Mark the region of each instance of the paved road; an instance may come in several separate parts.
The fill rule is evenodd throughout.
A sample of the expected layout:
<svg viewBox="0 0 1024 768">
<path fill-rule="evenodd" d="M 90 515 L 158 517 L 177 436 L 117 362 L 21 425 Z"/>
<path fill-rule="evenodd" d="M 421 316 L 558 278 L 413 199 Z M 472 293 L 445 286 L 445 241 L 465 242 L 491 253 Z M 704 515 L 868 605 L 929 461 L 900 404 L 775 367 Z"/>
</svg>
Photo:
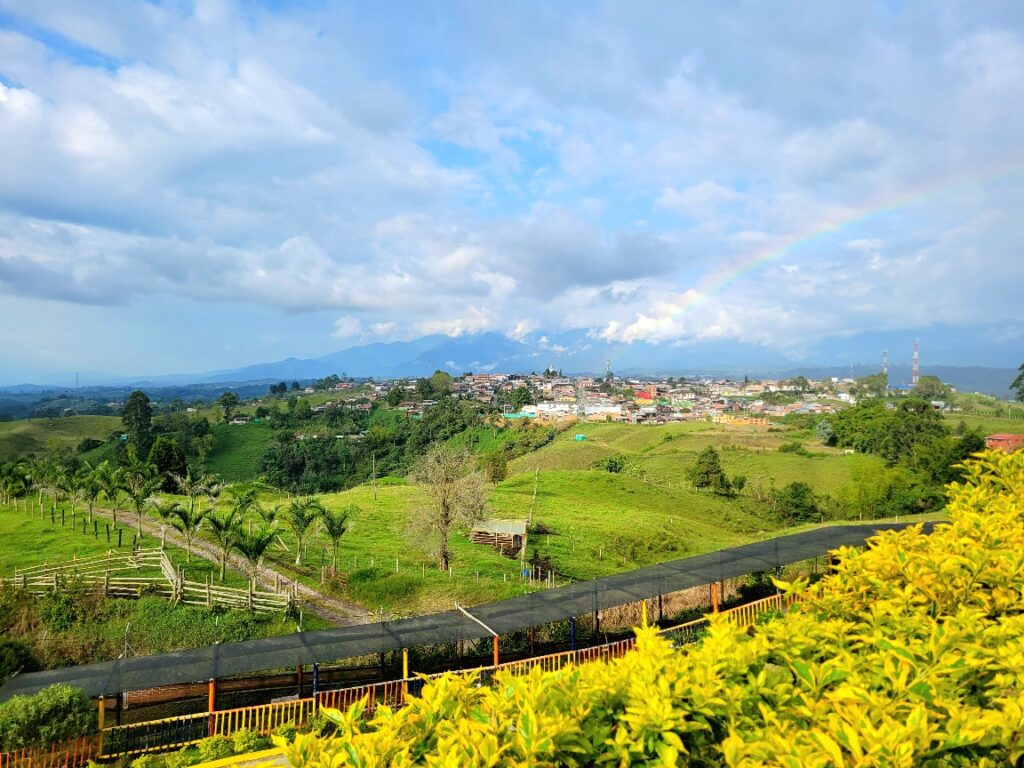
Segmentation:
<svg viewBox="0 0 1024 768">
<path fill-rule="evenodd" d="M 303 609 L 337 625 L 344 626 L 374 622 L 374 617 L 360 605 L 325 594 L 300 582 L 298 586 L 299 602 Z M 265 588 L 274 591 L 278 578 L 282 584 L 291 585 L 295 580 L 270 566 L 262 565 L 256 579 Z M 197 555 L 219 566 L 221 552 L 215 543 L 196 537 L 192 543 L 192 555 Z M 146 515 L 143 519 L 143 531 L 157 542 L 161 540 L 164 524 Z M 241 573 L 248 573 L 249 563 L 234 552 L 228 557 L 228 568 Z M 138 517 L 132 512 L 118 511 L 118 521 L 125 526 L 137 531 Z M 166 525 L 166 540 L 185 550 L 185 539 L 176 529 Z M 109 510 L 96 507 L 94 512 L 97 517 L 113 520 L 113 513 Z"/>
</svg>

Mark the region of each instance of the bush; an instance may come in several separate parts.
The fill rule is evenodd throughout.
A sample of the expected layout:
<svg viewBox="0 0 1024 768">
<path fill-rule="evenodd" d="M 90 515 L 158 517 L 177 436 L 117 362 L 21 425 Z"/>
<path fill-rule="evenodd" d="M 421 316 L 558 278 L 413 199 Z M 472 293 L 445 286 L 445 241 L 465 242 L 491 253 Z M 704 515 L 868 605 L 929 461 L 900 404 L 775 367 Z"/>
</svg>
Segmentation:
<svg viewBox="0 0 1024 768">
<path fill-rule="evenodd" d="M 232 738 L 233 750 L 235 754 L 244 754 L 261 751 L 270 747 L 271 743 L 270 739 L 261 735 L 256 732 L 247 730 L 243 730 L 235 733 Z"/>
<path fill-rule="evenodd" d="M 6 751 L 32 746 L 47 746 L 91 733 L 95 730 L 96 714 L 88 697 L 78 689 L 68 685 L 53 685 L 32 696 L 14 696 L 0 705 L 0 750 Z"/>
<path fill-rule="evenodd" d="M 778 451 L 782 453 L 791 453 L 806 457 L 810 457 L 812 455 L 801 443 L 794 441 L 786 442 L 779 446 Z"/>
<path fill-rule="evenodd" d="M 3 637 L 0 641 L 0 684 L 6 681 L 9 676 L 17 672 L 30 672 L 39 670 L 39 665 L 28 646 L 22 642 Z"/>
<path fill-rule="evenodd" d="M 234 754 L 233 742 L 227 736 L 215 735 L 201 740 L 196 745 L 197 751 L 200 758 L 200 762 L 209 762 L 230 757 Z"/>
<path fill-rule="evenodd" d="M 294 741 L 297 733 L 297 729 L 294 723 L 285 723 L 274 729 L 274 734 L 278 739 L 282 739 L 289 742 Z M 277 739 L 275 739 L 275 743 L 277 743 Z"/>
<path fill-rule="evenodd" d="M 534 764 L 563 765 L 817 766 L 1019 766 L 1024 753 L 1024 620 L 1019 607 L 1024 583 L 1024 452 L 1007 455 L 989 453 L 968 465 L 964 482 L 950 486 L 949 523 L 926 536 L 920 526 L 878 534 L 867 549 L 841 548 L 837 569 L 810 588 L 804 582 L 784 586 L 804 598 L 784 617 L 748 630 L 717 619 L 701 644 L 676 651 L 652 630 L 639 630 L 637 650 L 618 660 L 594 662 L 545 673 L 536 667 L 528 675 L 496 674 L 494 687 L 480 686 L 476 676 L 446 676 L 431 682 L 399 712 L 381 708 L 373 718 L 363 720 L 361 702 L 344 713 L 325 711 L 338 727 L 337 737 L 298 736 L 285 754 L 293 766 L 452 764 L 469 766 Z"/>
<path fill-rule="evenodd" d="M 168 755 L 164 757 L 166 768 L 189 768 L 202 762 L 202 758 L 200 752 L 196 746 L 192 745 L 184 748 L 175 753 Z"/>
<path fill-rule="evenodd" d="M 134 759 L 130 764 L 130 768 L 165 768 L 166 762 L 163 756 L 150 754 L 145 754 Z"/>
</svg>

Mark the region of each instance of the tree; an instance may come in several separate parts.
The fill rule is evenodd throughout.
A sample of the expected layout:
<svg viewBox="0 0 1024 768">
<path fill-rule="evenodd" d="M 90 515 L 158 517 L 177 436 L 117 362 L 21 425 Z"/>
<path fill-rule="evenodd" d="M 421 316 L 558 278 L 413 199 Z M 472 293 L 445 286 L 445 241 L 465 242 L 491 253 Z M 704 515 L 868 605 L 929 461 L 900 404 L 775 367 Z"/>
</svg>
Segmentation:
<svg viewBox="0 0 1024 768">
<path fill-rule="evenodd" d="M 387 405 L 394 407 L 399 405 L 403 401 L 404 393 L 404 388 L 398 384 L 389 389 L 386 398 Z"/>
<path fill-rule="evenodd" d="M 819 510 L 816 497 L 809 485 L 799 481 L 788 484 L 777 493 L 776 508 L 779 515 L 788 523 L 813 521 L 819 517 Z"/>
<path fill-rule="evenodd" d="M 100 481 L 99 472 L 86 462 L 80 470 L 77 476 L 77 481 L 81 494 L 81 498 L 86 502 L 90 523 L 93 519 L 94 508 L 99 496 L 103 491 L 103 486 Z"/>
<path fill-rule="evenodd" d="M 938 400 L 943 401 L 949 398 L 951 391 L 950 387 L 945 384 L 937 377 L 933 375 L 922 375 L 913 389 L 912 393 L 927 400 Z"/>
<path fill-rule="evenodd" d="M 1019 368 L 1019 373 L 1010 386 L 1011 391 L 1015 392 L 1015 396 L 1018 401 L 1024 402 L 1024 363 L 1022 363 Z"/>
<path fill-rule="evenodd" d="M 304 539 L 306 534 L 315 521 L 324 514 L 325 509 L 319 500 L 311 497 L 292 499 L 283 512 L 284 521 L 291 528 L 297 539 L 297 548 L 295 565 L 301 565 L 301 558 Z"/>
<path fill-rule="evenodd" d="M 163 435 L 159 435 L 154 441 L 148 455 L 148 461 L 155 469 L 161 478 L 161 490 L 167 493 L 172 493 L 177 489 L 174 477 L 188 473 L 188 466 L 186 457 L 176 441 Z"/>
<path fill-rule="evenodd" d="M 225 391 L 214 403 L 221 408 L 223 412 L 223 419 L 225 423 L 229 422 L 232 415 L 239 405 L 239 397 L 233 392 L 229 391 Z"/>
<path fill-rule="evenodd" d="M 148 455 L 152 440 L 152 408 L 149 397 L 142 390 L 136 390 L 131 393 L 122 412 L 122 421 L 128 444 L 134 447 L 138 455 Z"/>
<path fill-rule="evenodd" d="M 521 410 L 524 405 L 533 404 L 533 398 L 528 388 L 524 386 L 520 386 L 513 389 L 503 400 L 510 404 L 517 412 Z"/>
<path fill-rule="evenodd" d="M 822 419 L 815 426 L 816 437 L 822 444 L 831 446 L 835 445 L 836 439 L 832 425 L 828 420 Z"/>
<path fill-rule="evenodd" d="M 731 495 L 732 489 L 729 480 L 721 466 L 719 453 L 710 445 L 698 455 L 695 465 L 689 471 L 689 478 L 695 488 L 707 488 L 719 495 Z"/>
<path fill-rule="evenodd" d="M 148 503 L 153 510 L 164 525 L 170 525 L 173 527 L 179 513 L 182 509 L 181 503 L 173 499 L 165 499 L 151 498 Z M 161 548 L 164 548 L 166 544 L 166 537 L 162 532 L 161 541 Z"/>
<path fill-rule="evenodd" d="M 884 397 L 888 391 L 888 377 L 886 373 L 878 373 L 856 379 L 853 389 L 853 393 L 859 397 Z"/>
<path fill-rule="evenodd" d="M 140 460 L 135 456 L 134 449 L 129 447 L 129 463 L 124 469 L 123 489 L 130 505 L 137 515 L 139 539 L 143 537 L 143 514 L 151 495 L 159 489 L 163 481 L 161 477 L 157 475 L 152 465 Z"/>
<path fill-rule="evenodd" d="M 480 467 L 490 482 L 497 484 L 506 478 L 508 474 L 508 461 L 504 450 L 499 448 L 482 455 L 479 460 Z"/>
<path fill-rule="evenodd" d="M 443 371 L 436 370 L 429 380 L 430 385 L 434 398 L 439 398 L 450 394 L 454 386 L 454 381 L 451 375 Z"/>
<path fill-rule="evenodd" d="M 221 550 L 220 567 L 220 581 L 223 582 L 225 577 L 228 554 L 234 546 L 241 531 L 241 521 L 233 507 L 226 510 L 211 511 L 205 519 L 213 534 Z"/>
<path fill-rule="evenodd" d="M 452 555 L 449 545 L 449 539 L 452 529 L 457 526 L 467 526 L 481 517 L 486 503 L 488 487 L 483 477 L 474 470 L 474 464 L 467 450 L 442 442 L 437 442 L 430 446 L 426 453 L 415 465 L 410 475 L 411 480 L 420 487 L 423 503 L 413 511 L 412 526 L 424 533 L 436 533 L 439 539 L 438 560 L 440 571 L 449 570 Z"/>
<path fill-rule="evenodd" d="M 251 568 L 250 577 L 254 587 L 257 581 L 259 567 L 266 552 L 273 542 L 277 535 L 276 531 L 273 526 L 262 525 L 257 528 L 248 532 L 239 530 L 234 542 L 234 547 L 247 561 Z"/>
<path fill-rule="evenodd" d="M 736 475 L 732 480 L 732 486 L 736 492 L 741 494 L 747 483 L 747 478 L 743 475 Z"/>
<path fill-rule="evenodd" d="M 359 513 L 359 508 L 353 505 L 348 505 L 340 510 L 326 510 L 319 520 L 324 533 L 332 543 L 332 550 L 331 568 L 332 574 L 336 572 L 338 546 L 343 535 L 348 531 L 350 519 Z"/>
<path fill-rule="evenodd" d="M 111 506 L 113 521 L 116 526 L 119 501 L 123 493 L 124 473 L 122 469 L 105 460 L 96 468 L 97 479 L 108 502 Z"/>
<path fill-rule="evenodd" d="M 182 534 L 186 541 L 187 562 L 191 562 L 192 543 L 195 536 L 201 528 L 207 514 L 195 505 L 195 498 L 190 496 L 188 507 L 179 504 L 171 521 L 172 526 Z"/>
</svg>

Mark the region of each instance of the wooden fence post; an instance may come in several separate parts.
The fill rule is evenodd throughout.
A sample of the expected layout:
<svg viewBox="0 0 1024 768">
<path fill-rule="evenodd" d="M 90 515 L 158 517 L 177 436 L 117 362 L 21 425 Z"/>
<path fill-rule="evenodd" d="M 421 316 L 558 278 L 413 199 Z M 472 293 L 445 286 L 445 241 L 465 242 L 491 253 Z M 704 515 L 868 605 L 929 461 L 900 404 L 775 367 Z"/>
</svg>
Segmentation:
<svg viewBox="0 0 1024 768">
<path fill-rule="evenodd" d="M 492 637 L 493 643 L 493 664 L 496 668 L 499 664 L 499 637 L 496 635 Z"/>
</svg>

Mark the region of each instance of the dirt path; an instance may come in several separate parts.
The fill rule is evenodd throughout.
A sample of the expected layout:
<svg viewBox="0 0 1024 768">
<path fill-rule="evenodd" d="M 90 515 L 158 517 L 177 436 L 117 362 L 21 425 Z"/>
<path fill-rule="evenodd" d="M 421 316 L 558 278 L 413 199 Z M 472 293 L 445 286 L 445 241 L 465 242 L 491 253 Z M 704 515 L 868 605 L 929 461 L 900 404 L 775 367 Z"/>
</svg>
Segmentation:
<svg viewBox="0 0 1024 768">
<path fill-rule="evenodd" d="M 373 616 L 362 607 L 354 603 L 327 595 L 298 581 L 299 604 L 303 609 L 339 626 L 346 626 L 374 622 Z M 274 591 L 278 580 L 284 585 L 292 585 L 295 580 L 270 566 L 262 565 L 257 576 L 258 583 L 269 591 Z M 221 553 L 219 547 L 215 543 L 196 537 L 192 543 L 192 553 L 219 566 Z M 160 542 L 164 525 L 159 521 L 144 515 L 143 522 L 143 531 Z M 245 574 L 249 569 L 249 563 L 235 553 L 230 553 L 227 563 L 230 569 Z M 118 523 L 137 532 L 138 518 L 133 512 L 118 511 Z M 166 528 L 166 540 L 185 551 L 185 538 L 169 524 Z M 96 516 L 108 520 L 113 520 L 112 511 L 97 507 L 94 511 Z"/>
</svg>

